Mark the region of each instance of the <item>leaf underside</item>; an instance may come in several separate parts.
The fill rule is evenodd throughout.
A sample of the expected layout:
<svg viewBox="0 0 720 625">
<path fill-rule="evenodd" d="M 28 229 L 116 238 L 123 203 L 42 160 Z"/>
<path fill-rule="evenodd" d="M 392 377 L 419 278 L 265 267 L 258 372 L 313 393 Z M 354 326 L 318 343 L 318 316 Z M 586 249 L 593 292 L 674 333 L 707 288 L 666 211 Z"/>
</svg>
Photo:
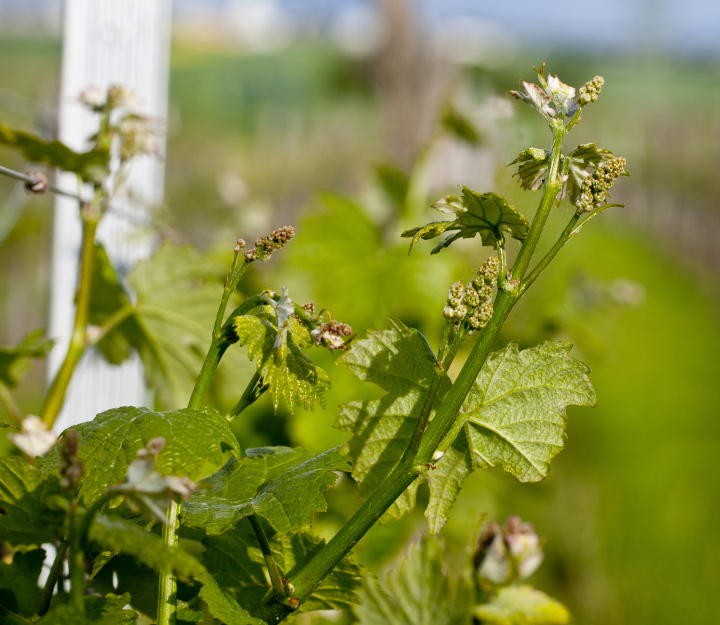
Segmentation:
<svg viewBox="0 0 720 625">
<path fill-rule="evenodd" d="M 191 480 L 199 477 L 206 461 L 219 466 L 223 463 L 226 448 L 239 454 L 237 441 L 226 420 L 215 411 L 208 409 L 200 410 L 185 409 L 169 412 L 155 412 L 145 408 L 123 407 L 106 411 L 96 416 L 94 420 L 72 428 L 80 433 L 79 457 L 85 466 L 85 478 L 80 482 L 79 497 L 88 505 L 95 501 L 109 486 L 123 482 L 129 465 L 135 459 L 137 451 L 145 447 L 150 440 L 160 437 L 165 438 L 165 444 L 156 461 L 156 469 L 163 475 L 188 476 Z M 43 462 L 40 469 L 40 480 L 45 479 L 58 470 L 63 436 Z"/>
<path fill-rule="evenodd" d="M 492 192 L 480 194 L 462 186 L 462 196 L 445 196 L 432 205 L 441 212 L 455 213 L 455 219 L 451 221 L 441 221 L 404 231 L 401 236 L 407 238 L 412 238 L 410 251 L 420 239 L 433 239 L 448 231 L 456 231 L 441 241 L 430 253 L 434 254 L 461 238 L 472 238 L 476 235 L 480 235 L 482 244 L 496 248 L 504 243 L 504 233 L 508 233 L 513 237 L 522 241 L 526 237 L 528 229 L 528 221 L 501 196 Z"/>
<path fill-rule="evenodd" d="M 185 506 L 183 513 L 183 524 L 189 527 L 203 527 L 208 535 L 219 534 L 233 527 L 242 518 L 254 514 L 266 520 L 275 531 L 285 533 L 295 531 L 312 518 L 314 511 L 324 511 L 327 506 L 322 493 L 333 486 L 337 478 L 335 471 L 350 471 L 349 459 L 341 454 L 338 447 L 313 457 L 307 450 L 282 447 L 267 447 L 246 450 L 247 457 L 240 460 L 233 458 L 213 476 L 201 482 L 201 489 L 195 492 Z"/>
<path fill-rule="evenodd" d="M 562 604 L 544 593 L 526 585 L 503 587 L 489 602 L 476 607 L 475 616 L 487 625 L 563 625 L 569 621 L 569 612 Z"/>
<path fill-rule="evenodd" d="M 446 452 L 437 463 L 437 469 L 428 473 L 430 500 L 426 513 L 432 533 L 436 533 L 444 524 L 465 478 L 474 470 L 500 465 L 523 482 L 532 482 L 544 479 L 548 473 L 550 460 L 561 450 L 565 442 L 566 406 L 595 406 L 596 396 L 588 375 L 589 369 L 585 364 L 568 356 L 571 345 L 563 342 L 546 342 L 519 352 L 517 343 L 510 343 L 503 349 L 489 356 L 469 394 L 466 409 L 461 412 L 453 428 L 440 447 Z"/>
</svg>

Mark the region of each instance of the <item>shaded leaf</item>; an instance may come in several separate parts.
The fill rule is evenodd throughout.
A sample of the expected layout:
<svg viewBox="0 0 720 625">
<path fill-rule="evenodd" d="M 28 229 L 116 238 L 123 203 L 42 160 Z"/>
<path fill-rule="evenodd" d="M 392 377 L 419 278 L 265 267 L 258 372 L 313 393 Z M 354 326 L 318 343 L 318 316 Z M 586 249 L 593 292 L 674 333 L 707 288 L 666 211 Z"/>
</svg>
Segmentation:
<svg viewBox="0 0 720 625">
<path fill-rule="evenodd" d="M 424 536 L 419 543 L 412 547 L 407 558 L 403 558 L 400 564 L 387 574 L 382 588 L 374 576 L 369 575 L 365 577 L 358 607 L 354 611 L 360 625 L 425 625 L 429 623 L 447 625 L 470 625 L 473 600 L 469 582 L 464 578 L 454 578 L 447 572 L 444 545 L 440 540 Z"/>
<path fill-rule="evenodd" d="M 521 153 L 510 165 L 521 163 L 516 173 L 519 183 L 523 189 L 535 191 L 539 189 L 543 186 L 549 166 L 550 152 L 548 151 L 536 148 L 528 148 Z"/>
<path fill-rule="evenodd" d="M 169 412 L 155 412 L 145 408 L 123 407 L 106 411 L 96 416 L 94 420 L 69 428 L 80 432 L 80 447 L 78 455 L 85 468 L 85 478 L 80 482 L 79 497 L 89 506 L 110 486 L 122 482 L 126 476 L 128 466 L 136 457 L 137 451 L 145 447 L 154 438 L 161 437 L 165 439 L 165 444 L 156 461 L 156 470 L 163 475 L 186 476 L 192 479 L 198 478 L 206 461 L 219 466 L 223 463 L 225 449 L 239 453 L 237 442 L 226 420 L 211 409 L 196 410 L 186 409 Z M 58 470 L 64 431 L 59 441 L 44 461 L 40 469 L 40 478 L 44 479 Z"/>
<path fill-rule="evenodd" d="M 335 471 L 350 471 L 349 459 L 341 454 L 338 447 L 313 457 L 307 450 L 282 447 L 266 447 L 246 450 L 247 458 L 240 460 L 232 459 L 218 472 L 199 484 L 210 488 L 197 490 L 185 505 L 183 513 L 183 523 L 190 527 L 203 527 L 209 535 L 221 533 L 234 526 L 238 520 L 252 514 L 262 517 L 278 532 L 285 533 L 295 531 L 312 518 L 313 512 L 325 510 L 327 506 L 322 493 L 333 486 L 337 478 Z"/>
<path fill-rule="evenodd" d="M 248 520 L 241 520 L 234 529 L 219 535 L 206 538 L 204 543 L 207 548 L 203 561 L 220 586 L 233 594 L 247 610 L 253 611 L 260 607 L 263 597 L 272 592 L 264 570 L 264 559 Z M 357 604 L 361 570 L 347 555 L 321 583 L 310 598 L 303 604 L 301 609 L 307 611 L 322 609 L 343 609 Z M 293 534 L 275 535 L 270 541 L 275 560 L 283 578 L 289 579 L 303 568 L 325 544 L 325 540 L 304 529 Z"/>
<path fill-rule="evenodd" d="M 569 621 L 569 612 L 562 604 L 544 593 L 526 585 L 503 587 L 487 604 L 478 605 L 475 609 L 475 616 L 487 625 L 563 625 Z"/>
<path fill-rule="evenodd" d="M 496 247 L 504 241 L 504 231 L 519 240 L 523 240 L 527 234 L 528 224 L 526 219 L 502 197 L 492 192 L 479 194 L 463 186 L 463 196 L 445 196 L 432 205 L 441 212 L 455 213 L 455 220 L 451 222 L 434 222 L 425 226 L 411 229 L 402 233 L 401 237 L 412 237 L 410 249 L 416 244 L 419 238 L 432 239 L 447 231 L 458 231 L 444 239 L 430 253 L 435 254 L 459 238 L 473 238 L 476 234 L 481 237 L 482 245 Z"/>
<path fill-rule="evenodd" d="M 440 123 L 443 129 L 457 138 L 468 143 L 473 146 L 479 145 L 482 140 L 480 135 L 477 129 L 469 117 L 457 110 L 454 106 L 448 105 L 443 111 Z"/>
<path fill-rule="evenodd" d="M 209 610 L 214 617 L 226 625 L 265 625 L 264 621 L 252 617 L 249 613 L 242 609 L 235 599 L 227 593 L 222 590 L 212 576 L 205 572 L 198 580 L 202 582 L 203 586 L 199 593 L 200 598 L 207 604 Z"/>
<path fill-rule="evenodd" d="M 42 509 L 39 494 L 35 489 L 38 471 L 21 457 L 0 457 L 0 542 L 7 542 L 12 545 L 38 545 L 49 542 L 54 542 L 58 537 L 57 529 L 63 518 L 59 514 Z"/>
<path fill-rule="evenodd" d="M 444 523 L 464 479 L 470 471 L 501 465 L 523 482 L 539 481 L 546 477 L 550 461 L 565 444 L 565 410 L 568 405 L 594 406 L 596 402 L 595 392 L 588 377 L 589 367 L 567 355 L 572 345 L 562 342 L 545 342 L 520 352 L 517 343 L 510 343 L 504 349 L 489 356 L 468 396 L 467 408 L 460 413 L 456 422 L 440 448 L 447 451 L 437 463 L 437 470 L 429 472 L 430 502 L 427 513 L 433 532 L 437 532 Z"/>
<path fill-rule="evenodd" d="M 375 165 L 375 172 L 381 187 L 399 210 L 403 212 L 409 189 L 409 180 L 406 173 L 393 165 L 387 164 Z"/>
<path fill-rule="evenodd" d="M 35 549 L 25 553 L 18 551 L 13 554 L 13 559 L 11 564 L 0 561 L 0 604 L 10 610 L 24 616 L 29 616 L 35 613 L 40 592 L 38 580 L 45 557 L 45 551 L 41 549 Z"/>
<path fill-rule="evenodd" d="M 434 371 L 436 358 L 422 334 L 394 319 L 390 319 L 391 331 L 368 330 L 368 339 L 354 341 L 348 351 L 338 360 L 338 364 L 350 370 L 362 380 L 375 383 L 388 392 L 381 399 L 351 402 L 341 406 L 340 414 L 334 425 L 338 429 L 352 433 L 353 437 L 349 442 L 350 455 L 354 460 L 353 476 L 359 483 L 360 492 L 364 497 L 373 492 L 387 477 L 397 465 L 406 449 L 416 425 Z M 387 514 L 396 518 L 414 507 L 417 480 L 391 507 Z M 449 378 L 445 377 L 438 396 L 440 401 L 451 385 Z"/>
<path fill-rule="evenodd" d="M 12 388 L 17 386 L 29 370 L 32 358 L 44 358 L 52 348 L 54 341 L 44 338 L 45 332 L 41 328 L 26 335 L 18 345 L 5 347 L 0 347 L 0 383 Z"/>
<path fill-rule="evenodd" d="M 80 178 L 87 182 L 100 183 L 109 173 L 109 151 L 104 148 L 97 147 L 82 153 L 75 152 L 64 144 L 57 140 L 47 141 L 33 134 L 20 130 L 16 130 L 5 124 L 0 124 L 0 144 L 19 150 L 28 161 L 35 163 L 44 163 L 52 167 L 56 167 L 65 171 L 76 173 Z"/>
<path fill-rule="evenodd" d="M 136 623 L 138 616 L 134 611 L 122 609 L 131 601 L 131 595 L 127 594 L 116 595 L 112 593 L 103 596 L 86 596 L 84 600 L 86 613 L 85 618 L 77 612 L 72 604 L 61 604 L 50 610 L 39 622 L 43 625 L 81 625 L 85 624 L 110 625 L 118 625 L 124 623 Z"/>
<path fill-rule="evenodd" d="M 273 399 L 273 404 L 276 412 L 282 397 L 293 414 L 296 403 L 312 411 L 317 403 L 325 407 L 325 395 L 330 386 L 330 378 L 324 370 L 315 366 L 299 347 L 310 347 L 311 341 L 308 331 L 294 319 L 288 319 L 287 328 L 279 328 L 276 316 L 266 308 L 260 314 L 235 317 L 233 324 L 240 345 L 248 345 L 248 356 L 251 361 L 257 358 L 256 366 Z"/>
</svg>

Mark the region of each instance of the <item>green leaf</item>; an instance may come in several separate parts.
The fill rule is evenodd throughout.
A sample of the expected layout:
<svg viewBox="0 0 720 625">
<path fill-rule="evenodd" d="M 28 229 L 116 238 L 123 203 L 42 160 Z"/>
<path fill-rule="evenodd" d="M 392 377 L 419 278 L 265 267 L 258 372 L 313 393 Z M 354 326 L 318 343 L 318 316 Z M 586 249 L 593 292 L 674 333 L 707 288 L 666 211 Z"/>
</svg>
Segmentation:
<svg viewBox="0 0 720 625">
<path fill-rule="evenodd" d="M 549 165 L 550 152 L 548 151 L 536 148 L 528 148 L 521 153 L 510 165 L 521 163 L 516 173 L 519 183 L 523 189 L 535 191 L 539 189 L 543 186 Z"/>
<path fill-rule="evenodd" d="M 399 210 L 403 212 L 409 189 L 409 180 L 406 173 L 393 165 L 387 164 L 375 165 L 375 172 L 381 187 Z"/>
<path fill-rule="evenodd" d="M 45 557 L 45 551 L 41 549 L 35 549 L 25 553 L 18 551 L 13 554 L 13 559 L 11 564 L 0 561 L 0 605 L 24 616 L 29 616 L 35 614 L 40 591 L 38 584 L 38 580 Z"/>
<path fill-rule="evenodd" d="M 407 557 L 387 575 L 382 590 L 374 576 L 369 575 L 365 577 L 359 605 L 354 611 L 360 625 L 420 625 L 439 623 L 446 625 L 470 625 L 473 600 L 468 581 L 464 578 L 456 579 L 449 574 L 446 564 L 443 541 L 424 536 L 418 545 L 414 545 Z"/>
<path fill-rule="evenodd" d="M 131 596 L 127 594 L 117 595 L 111 593 L 104 596 L 84 596 L 86 618 L 77 612 L 72 604 L 62 604 L 55 607 L 38 622 L 44 625 L 119 625 L 125 623 L 136 623 L 138 616 L 133 610 L 123 610 L 124 606 L 131 602 Z"/>
<path fill-rule="evenodd" d="M 99 513 L 92 523 L 89 534 L 89 539 L 100 547 L 116 549 L 125 554 L 130 555 L 146 566 L 158 572 L 172 572 L 180 579 L 187 580 L 194 577 L 200 579 L 205 572 L 204 566 L 190 554 L 182 549 L 166 545 L 160 537 L 152 533 L 130 521 L 115 516 L 111 517 Z"/>
<path fill-rule="evenodd" d="M 613 158 L 613 154 L 607 149 L 597 148 L 594 143 L 579 144 L 566 158 L 569 161 L 568 166 L 568 178 L 559 197 L 560 200 L 569 194 L 570 202 L 574 205 L 580 192 L 581 187 L 585 178 L 592 173 L 589 169 L 595 169 L 603 163 Z"/>
<path fill-rule="evenodd" d="M 450 222 L 437 222 L 402 232 L 402 237 L 412 237 L 410 249 L 416 244 L 419 238 L 432 239 L 447 231 L 458 231 L 444 239 L 430 253 L 435 254 L 459 238 L 472 238 L 477 234 L 481 237 L 482 245 L 497 247 L 504 242 L 504 232 L 508 232 L 516 239 L 523 240 L 527 234 L 528 226 L 527 220 L 501 196 L 492 192 L 479 194 L 463 186 L 463 196 L 444 196 L 432 206 L 442 212 L 455 213 L 455 220 Z"/>
<path fill-rule="evenodd" d="M 276 531 L 285 533 L 295 531 L 312 518 L 314 512 L 325 510 L 327 506 L 322 493 L 333 486 L 337 478 L 335 471 L 350 471 L 350 460 L 341 454 L 338 447 L 313 457 L 307 450 L 282 447 L 266 447 L 246 450 L 247 458 L 240 460 L 232 459 L 213 476 L 201 482 L 201 486 L 209 486 L 207 490 L 202 488 L 194 493 L 184 507 L 183 522 L 188 527 L 204 527 L 208 535 L 221 533 L 234 526 L 238 520 L 252 514 L 264 518 Z"/>
<path fill-rule="evenodd" d="M 89 312 L 89 323 L 101 327 L 111 316 L 127 307 L 132 307 L 131 302 L 116 273 L 103 246 L 96 242 L 94 250 L 93 273 Z M 132 345 L 123 331 L 115 331 L 107 334 L 98 344 L 98 348 L 107 361 L 112 364 L 119 364 L 129 357 Z"/>
<path fill-rule="evenodd" d="M 351 371 L 362 380 L 375 383 L 388 392 L 377 400 L 351 402 L 343 406 L 333 427 L 354 434 L 349 443 L 351 457 L 355 460 L 353 476 L 359 483 L 360 493 L 364 496 L 371 494 L 387 477 L 397 465 L 406 449 L 416 425 L 435 368 L 436 358 L 422 333 L 390 318 L 391 331 L 368 330 L 368 339 L 354 341 L 348 351 L 341 356 L 337 363 Z M 395 519 L 414 507 L 417 480 L 393 505 L 387 513 Z M 446 376 L 437 395 L 440 401 L 452 383 Z"/>
<path fill-rule="evenodd" d="M 19 150 L 28 161 L 35 163 L 44 163 L 52 167 L 75 173 L 84 181 L 98 183 L 109 175 L 109 153 L 107 149 L 101 148 L 95 148 L 83 153 L 79 153 L 72 150 L 58 140 L 48 141 L 25 131 L 13 129 L 6 124 L 0 124 L 0 144 Z"/>
<path fill-rule="evenodd" d="M 199 578 L 203 585 L 199 593 L 200 598 L 207 604 L 209 610 L 214 617 L 227 625 L 265 625 L 264 621 L 252 617 L 249 613 L 242 609 L 235 599 L 230 595 L 222 590 L 212 576 L 206 573 Z"/>
<path fill-rule="evenodd" d="M 272 591 L 264 571 L 264 560 L 253 531 L 248 521 L 243 520 L 232 530 L 219 535 L 206 538 L 204 542 L 207 549 L 203 561 L 220 586 L 233 593 L 246 609 L 253 611 L 260 607 L 263 598 Z M 322 609 L 343 609 L 357 604 L 361 570 L 347 555 L 321 583 L 310 598 L 302 605 L 302 610 L 307 611 Z M 275 561 L 283 577 L 289 579 L 303 568 L 325 544 L 325 540 L 304 529 L 292 534 L 275 535 L 270 541 Z"/>
<path fill-rule="evenodd" d="M 176 247 L 164 243 L 149 260 L 139 262 L 127 276 L 127 283 L 135 295 L 135 304 L 131 315 L 105 336 L 100 346 L 102 353 L 112 362 L 119 362 L 128 355 L 127 344 L 137 350 L 142 361 L 148 386 L 156 391 L 159 404 L 166 408 L 178 408 L 186 405 L 211 340 L 211 331 L 221 293 L 220 283 L 207 283 L 216 276 L 216 266 L 188 246 Z M 98 313 L 101 321 L 126 305 L 118 280 L 109 264 L 101 259 L 99 270 L 101 288 L 115 303 L 115 310 L 110 311 L 111 306 L 102 307 Z"/>
<path fill-rule="evenodd" d="M 568 610 L 560 603 L 544 593 L 526 585 L 503 587 L 488 603 L 480 605 L 475 608 L 475 616 L 483 623 L 489 625 L 563 625 L 568 622 L 570 616 Z"/>
<path fill-rule="evenodd" d="M 109 486 L 122 482 L 126 475 L 128 466 L 135 458 L 138 450 L 143 448 L 154 438 L 161 437 L 165 439 L 165 444 L 156 461 L 156 470 L 163 475 L 187 476 L 191 479 L 196 479 L 200 476 L 206 461 L 219 466 L 223 463 L 225 450 L 230 449 L 239 454 L 237 442 L 226 420 L 210 409 L 200 410 L 185 409 L 169 412 L 155 412 L 145 408 L 123 407 L 102 412 L 92 421 L 70 428 L 78 431 L 81 438 L 79 456 L 85 466 L 85 476 L 81 483 L 79 495 L 86 505 L 92 504 Z M 40 471 L 40 478 L 44 479 L 59 469 L 60 453 L 64 432 L 59 441 L 43 462 Z"/>
<path fill-rule="evenodd" d="M 457 138 L 473 146 L 478 146 L 482 141 L 480 134 L 468 116 L 465 115 L 449 104 L 443 111 L 440 123 L 443 130 L 453 135 Z"/>
<path fill-rule="evenodd" d="M 17 386 L 29 370 L 32 358 L 42 358 L 46 356 L 54 344 L 54 340 L 44 339 L 45 330 L 39 329 L 27 334 L 18 345 L 6 347 L 0 347 L 0 383 L 12 388 Z"/>
<path fill-rule="evenodd" d="M 39 494 L 35 489 L 38 472 L 22 458 L 5 456 L 0 458 L 0 518 L 0 543 L 7 542 L 12 545 L 39 545 L 43 543 L 53 542 L 58 538 L 57 529 L 62 520 L 60 514 L 41 509 Z"/>
<path fill-rule="evenodd" d="M 330 378 L 324 370 L 315 366 L 299 347 L 308 347 L 312 344 L 309 334 L 302 324 L 291 318 L 285 328 L 278 329 L 277 317 L 266 307 L 260 314 L 235 317 L 233 324 L 240 346 L 248 344 L 248 356 L 251 361 L 257 358 L 256 366 L 273 399 L 273 404 L 276 412 L 282 397 L 293 414 L 296 403 L 312 411 L 317 403 L 324 407 L 326 391 L 330 388 Z"/>
<path fill-rule="evenodd" d="M 550 461 L 565 444 L 565 409 L 568 405 L 595 406 L 596 394 L 588 377 L 589 367 L 568 355 L 572 345 L 562 342 L 545 342 L 520 352 L 517 343 L 510 343 L 504 349 L 489 356 L 469 394 L 466 409 L 462 411 L 452 429 L 440 447 L 447 452 L 437 463 L 437 470 L 429 472 L 430 502 L 426 513 L 433 533 L 437 532 L 445 522 L 463 481 L 472 470 L 488 468 L 500 464 L 522 482 L 535 482 L 547 476 Z"/>
</svg>

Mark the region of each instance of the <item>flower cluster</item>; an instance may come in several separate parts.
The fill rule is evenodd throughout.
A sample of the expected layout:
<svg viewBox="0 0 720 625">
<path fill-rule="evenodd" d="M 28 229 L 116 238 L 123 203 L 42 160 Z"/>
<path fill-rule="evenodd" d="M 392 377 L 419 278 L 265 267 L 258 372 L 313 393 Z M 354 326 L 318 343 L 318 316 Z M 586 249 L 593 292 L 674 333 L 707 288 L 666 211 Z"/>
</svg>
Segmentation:
<svg viewBox="0 0 720 625">
<path fill-rule="evenodd" d="M 471 282 L 465 288 L 461 282 L 454 283 L 449 290 L 448 297 L 443 314 L 448 321 L 458 324 L 467 319 L 468 324 L 471 330 L 479 330 L 485 327 L 492 316 L 493 311 L 492 298 L 492 287 L 496 284 L 499 270 L 499 261 L 497 257 L 492 257 L 485 262 Z"/>
<path fill-rule="evenodd" d="M 65 436 L 60 449 L 60 456 L 59 471 L 60 475 L 59 482 L 61 487 L 67 490 L 73 489 L 84 475 L 84 466 L 78 455 L 80 440 L 80 434 L 75 430 L 70 430 Z"/>
<path fill-rule="evenodd" d="M 589 81 L 579 89 L 578 103 L 583 106 L 596 101 L 604 84 L 604 78 L 601 76 L 596 76 L 591 80 Z"/>
<path fill-rule="evenodd" d="M 541 542 L 532 524 L 523 522 L 517 515 L 511 515 L 502 528 L 495 522 L 486 523 L 479 535 L 473 561 L 477 576 L 482 586 L 505 584 L 520 579 L 525 579 L 534 573 L 542 562 L 544 554 L 541 548 Z"/>
<path fill-rule="evenodd" d="M 292 226 L 285 226 L 270 233 L 264 237 L 258 238 L 255 242 L 256 248 L 245 252 L 244 256 L 246 262 L 252 262 L 259 259 L 264 261 L 269 259 L 273 251 L 281 248 L 295 236 L 295 228 Z"/>
<path fill-rule="evenodd" d="M 609 195 L 609 191 L 619 176 L 625 173 L 625 168 L 626 160 L 622 157 L 617 157 L 609 160 L 599 165 L 595 171 L 584 179 L 576 204 L 578 214 L 589 212 L 604 202 Z"/>
</svg>

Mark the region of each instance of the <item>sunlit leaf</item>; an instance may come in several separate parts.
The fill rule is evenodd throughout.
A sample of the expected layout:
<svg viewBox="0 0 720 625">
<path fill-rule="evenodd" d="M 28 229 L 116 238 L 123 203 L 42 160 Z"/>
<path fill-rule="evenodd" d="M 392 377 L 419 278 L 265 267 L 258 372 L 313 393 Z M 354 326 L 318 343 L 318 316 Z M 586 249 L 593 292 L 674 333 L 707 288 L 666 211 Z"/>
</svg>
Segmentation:
<svg viewBox="0 0 720 625">
<path fill-rule="evenodd" d="M 266 447 L 246 450 L 247 457 L 241 460 L 231 459 L 220 471 L 200 483 L 201 488 L 195 492 L 185 506 L 183 513 L 183 523 L 190 527 L 204 527 L 208 535 L 221 533 L 232 527 L 241 519 L 251 514 L 264 518 L 276 531 L 285 533 L 297 530 L 306 522 L 311 520 L 314 512 L 325 510 L 327 506 L 322 493 L 333 486 L 337 478 L 335 471 L 350 471 L 349 459 L 340 453 L 337 447 L 314 457 L 307 450 L 282 447 Z"/>
<path fill-rule="evenodd" d="M 354 434 L 349 443 L 350 453 L 354 460 L 353 476 L 359 483 L 360 493 L 364 496 L 371 494 L 387 477 L 399 462 L 408 445 L 418 419 L 434 371 L 436 359 L 426 340 L 417 330 L 407 327 L 398 320 L 390 319 L 390 331 L 368 331 L 368 339 L 354 341 L 349 350 L 338 360 L 338 364 L 350 370 L 361 379 L 378 385 L 388 393 L 377 400 L 355 401 L 343 405 L 334 427 Z M 391 507 L 387 514 L 396 518 L 414 507 L 417 483 L 413 483 Z M 437 395 L 441 399 L 450 387 L 450 381 L 446 376 Z"/>
<path fill-rule="evenodd" d="M 473 600 L 469 582 L 464 578 L 456 578 L 450 575 L 447 569 L 443 543 L 437 539 L 423 537 L 419 544 L 413 546 L 407 558 L 403 558 L 387 575 L 382 588 L 374 576 L 369 575 L 365 577 L 358 607 L 353 609 L 360 625 L 424 625 L 428 624 L 459 625 L 470 625 Z"/>
<path fill-rule="evenodd" d="M 169 412 L 155 412 L 145 408 L 123 407 L 106 411 L 96 416 L 94 420 L 70 428 L 80 432 L 80 447 L 78 455 L 85 468 L 85 478 L 80 482 L 79 497 L 88 505 L 97 499 L 107 487 L 122 482 L 126 476 L 128 466 L 136 457 L 137 452 L 153 439 L 160 437 L 165 438 L 165 445 L 157 457 L 156 470 L 163 475 L 187 476 L 194 480 L 199 477 L 206 461 L 219 466 L 223 463 L 225 450 L 229 449 L 239 453 L 237 442 L 226 420 L 215 411 L 208 409 L 200 411 L 185 409 Z M 63 434 L 59 442 L 43 462 L 40 471 L 41 480 L 58 470 Z"/>
<path fill-rule="evenodd" d="M 236 317 L 232 322 L 240 345 L 248 345 L 248 356 L 252 361 L 257 357 L 256 366 L 273 399 L 275 410 L 277 410 L 281 397 L 286 403 L 292 413 L 297 404 L 311 411 L 318 404 L 324 407 L 326 390 L 330 388 L 330 378 L 324 370 L 315 366 L 299 347 L 311 346 L 310 337 L 306 329 L 293 318 L 288 321 L 288 327 L 278 329 L 277 318 L 266 309 L 256 316 L 250 315 Z"/>
<path fill-rule="evenodd" d="M 107 149 L 101 148 L 94 148 L 86 152 L 79 153 L 72 150 L 58 140 L 48 141 L 25 131 L 13 129 L 6 124 L 0 124 L 0 144 L 19 150 L 28 161 L 35 163 L 44 163 L 52 167 L 56 167 L 65 171 L 76 173 L 83 181 L 99 183 L 109 174 L 109 153 Z"/>
<path fill-rule="evenodd" d="M 437 532 L 445 522 L 463 481 L 471 471 L 500 465 L 523 482 L 541 481 L 548 473 L 550 460 L 561 450 L 565 442 L 566 406 L 595 406 L 595 392 L 588 377 L 589 369 L 585 364 L 568 356 L 571 345 L 563 342 L 546 342 L 519 352 L 517 343 L 511 343 L 488 358 L 469 394 L 467 404 L 441 447 L 448 447 L 445 454 L 437 463 L 437 471 L 429 471 L 430 499 L 427 514 L 432 532 Z"/>
<path fill-rule="evenodd" d="M 524 91 L 510 91 L 509 95 L 528 104 L 540 112 L 545 116 L 554 117 L 556 113 L 554 109 L 550 106 L 552 99 L 550 95 L 541 87 L 532 83 L 528 83 L 524 81 L 520 81 Z"/>
<path fill-rule="evenodd" d="M 568 610 L 560 603 L 542 592 L 525 585 L 503 587 L 489 602 L 476 607 L 474 613 L 481 622 L 488 625 L 563 625 L 569 621 L 570 616 Z"/>
<path fill-rule="evenodd" d="M 53 345 L 54 341 L 44 338 L 45 332 L 41 328 L 26 335 L 18 345 L 5 347 L 0 347 L 0 383 L 12 388 L 18 385 L 30 368 L 32 358 L 43 358 L 48 354 Z"/>
<path fill-rule="evenodd" d="M 492 192 L 479 194 L 463 186 L 463 196 L 445 196 L 432 205 L 441 212 L 455 213 L 455 220 L 450 222 L 434 222 L 425 226 L 404 231 L 401 236 L 412 239 L 410 250 L 418 242 L 419 238 L 432 239 L 447 231 L 457 231 L 447 237 L 432 250 L 431 255 L 438 252 L 460 238 L 472 238 L 476 235 L 480 235 L 482 244 L 496 248 L 504 241 L 505 231 L 518 240 L 523 240 L 527 234 L 528 224 L 526 219 L 502 197 Z"/>
</svg>

